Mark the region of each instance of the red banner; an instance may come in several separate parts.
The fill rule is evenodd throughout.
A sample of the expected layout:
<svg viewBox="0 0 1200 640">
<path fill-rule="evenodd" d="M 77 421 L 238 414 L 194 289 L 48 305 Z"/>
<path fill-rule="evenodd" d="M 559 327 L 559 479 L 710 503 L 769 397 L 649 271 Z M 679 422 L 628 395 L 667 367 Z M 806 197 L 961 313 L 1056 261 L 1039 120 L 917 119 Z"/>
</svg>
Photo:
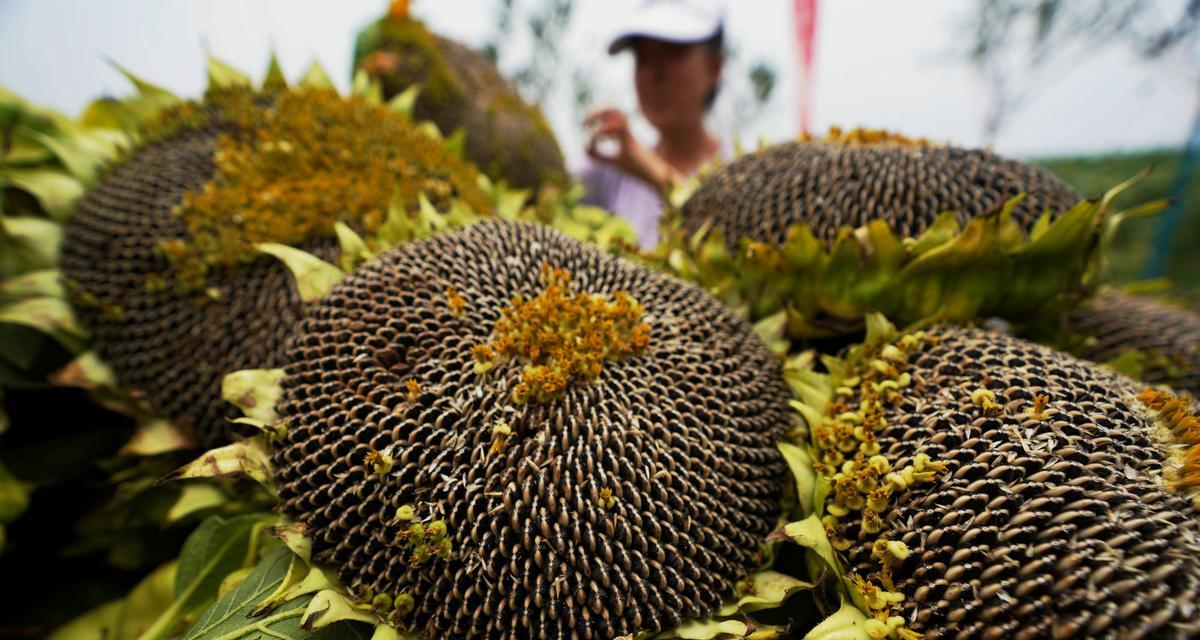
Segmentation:
<svg viewBox="0 0 1200 640">
<path fill-rule="evenodd" d="M 817 0 L 794 0 L 794 21 L 799 82 L 797 96 L 800 134 L 808 134 L 811 114 L 816 30 L 817 20 Z"/>
</svg>

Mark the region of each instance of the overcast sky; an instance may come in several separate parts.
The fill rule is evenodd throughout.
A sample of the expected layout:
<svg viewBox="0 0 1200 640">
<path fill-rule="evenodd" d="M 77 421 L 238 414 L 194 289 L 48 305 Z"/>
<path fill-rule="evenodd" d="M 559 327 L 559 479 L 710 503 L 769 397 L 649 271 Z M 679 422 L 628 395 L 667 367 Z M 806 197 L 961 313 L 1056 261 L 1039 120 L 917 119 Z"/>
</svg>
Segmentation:
<svg viewBox="0 0 1200 640">
<path fill-rule="evenodd" d="M 299 75 L 312 59 L 319 59 L 342 88 L 348 85 L 351 49 L 356 30 L 384 11 L 386 0 L 0 0 L 0 83 L 33 101 L 74 114 L 97 95 L 127 93 L 129 85 L 104 62 L 109 57 L 148 79 L 185 96 L 197 96 L 203 89 L 205 51 L 261 78 L 270 50 L 276 50 L 289 77 Z M 832 125 L 881 127 L 964 145 L 982 145 L 985 87 L 968 65 L 952 53 L 961 46 L 964 0 L 825 0 L 819 16 L 813 122 L 816 131 Z M 1146 64 L 1124 45 L 1114 42 L 1060 66 L 1037 86 L 1034 96 L 994 141 L 997 151 L 1021 157 L 1182 145 L 1197 103 L 1196 61 L 1183 54 Z M 734 113 L 730 92 L 725 92 L 711 118 L 720 135 L 780 140 L 797 134 L 790 0 L 746 0 L 730 3 L 727 24 L 730 43 L 742 64 L 768 60 L 780 74 L 773 100 L 758 114 Z M 596 88 L 594 102 L 634 110 L 630 56 L 609 57 L 604 52 L 609 37 L 638 0 L 576 0 L 577 9 L 558 56 L 590 74 Z M 439 32 L 478 47 L 493 33 L 495 1 L 487 0 L 414 0 L 414 12 Z M 564 81 L 543 105 L 569 157 L 578 157 L 581 143 L 572 86 Z M 1178 2 L 1162 0 L 1165 13 Z M 643 122 L 637 131 L 651 137 Z"/>
</svg>

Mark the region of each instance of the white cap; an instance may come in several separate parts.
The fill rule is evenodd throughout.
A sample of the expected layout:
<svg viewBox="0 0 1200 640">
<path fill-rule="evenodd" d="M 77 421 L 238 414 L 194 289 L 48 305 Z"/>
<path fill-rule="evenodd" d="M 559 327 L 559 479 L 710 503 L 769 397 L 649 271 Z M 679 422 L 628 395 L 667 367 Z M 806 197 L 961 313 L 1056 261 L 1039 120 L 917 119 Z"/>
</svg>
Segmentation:
<svg viewBox="0 0 1200 640">
<path fill-rule="evenodd" d="M 693 43 L 706 41 L 717 35 L 722 28 L 723 14 L 720 1 L 715 0 L 644 0 L 626 19 L 625 24 L 612 41 L 608 49 L 610 54 L 615 54 L 631 45 L 634 39 L 640 37 L 675 43 Z"/>
</svg>

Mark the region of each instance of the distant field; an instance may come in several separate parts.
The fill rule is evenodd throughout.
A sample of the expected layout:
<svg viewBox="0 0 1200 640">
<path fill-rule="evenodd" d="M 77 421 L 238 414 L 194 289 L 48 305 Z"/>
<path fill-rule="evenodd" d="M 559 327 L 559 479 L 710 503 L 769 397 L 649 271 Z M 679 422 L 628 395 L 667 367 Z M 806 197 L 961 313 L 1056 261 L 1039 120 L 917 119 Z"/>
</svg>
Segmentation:
<svg viewBox="0 0 1200 640">
<path fill-rule="evenodd" d="M 1101 156 L 1088 156 L 1035 159 L 1037 163 L 1049 168 L 1087 197 L 1099 196 L 1107 189 L 1129 178 L 1148 166 L 1154 166 L 1151 174 L 1125 192 L 1117 201 L 1118 209 L 1154 199 L 1167 197 L 1180 165 L 1180 155 L 1178 150 L 1156 150 L 1152 151 Z M 1189 192 L 1185 195 L 1183 217 L 1175 238 L 1167 266 L 1167 275 L 1187 298 L 1200 299 L 1200 171 L 1196 172 Z M 1142 270 L 1148 256 L 1159 216 L 1128 221 L 1120 230 L 1115 243 L 1110 274 L 1111 281 L 1121 283 L 1142 280 Z"/>
</svg>

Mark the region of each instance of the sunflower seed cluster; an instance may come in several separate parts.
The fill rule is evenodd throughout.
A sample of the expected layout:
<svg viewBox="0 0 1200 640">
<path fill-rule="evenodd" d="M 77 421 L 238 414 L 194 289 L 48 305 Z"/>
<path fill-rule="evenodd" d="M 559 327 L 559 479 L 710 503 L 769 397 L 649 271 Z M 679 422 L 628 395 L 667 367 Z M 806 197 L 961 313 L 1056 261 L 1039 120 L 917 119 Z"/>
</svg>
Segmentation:
<svg viewBox="0 0 1200 640">
<path fill-rule="evenodd" d="M 761 541 L 777 521 L 786 468 L 774 444 L 792 425 L 780 366 L 748 326 L 707 294 L 690 285 L 621 260 L 539 225 L 490 221 L 402 246 L 359 268 L 309 311 L 289 353 L 280 415 L 288 431 L 274 452 L 281 503 L 309 531 L 316 560 L 336 565 L 343 581 L 360 600 L 405 603 L 386 612 L 394 625 L 436 638 L 612 638 L 640 630 L 661 631 L 712 612 L 754 564 Z M 551 399 L 518 404 L 512 397 L 529 363 L 514 357 L 481 369 L 471 351 L 494 340 L 494 328 L 516 297 L 533 300 L 544 287 L 543 266 L 568 273 L 573 291 L 600 296 L 629 296 L 641 305 L 650 336 L 643 351 L 606 360 L 595 379 L 574 379 Z M 413 524 L 444 523 L 449 554 L 418 558 L 411 552 Z"/>
<path fill-rule="evenodd" d="M 856 228 L 878 219 L 887 220 L 899 237 L 917 237 L 944 211 L 955 210 L 960 226 L 974 217 L 998 210 L 1008 200 L 1024 192 L 1027 196 L 1013 211 L 1014 218 L 1027 228 L 1047 209 L 1062 213 L 1080 201 L 1079 195 L 1045 169 L 995 155 L 989 151 L 893 142 L 885 138 L 883 142 L 868 144 L 844 144 L 821 141 L 797 141 L 780 144 L 734 160 L 705 179 L 683 207 L 684 228 L 692 233 L 711 219 L 715 228 L 723 230 L 731 248 L 742 238 L 782 245 L 792 225 L 807 224 L 818 239 L 832 245 L 843 227 Z"/>
<path fill-rule="evenodd" d="M 175 277 L 172 265 L 157 249 L 163 241 L 186 236 L 186 228 L 174 211 L 186 192 L 200 190 L 213 175 L 218 132 L 213 126 L 147 145 L 112 169 L 82 200 L 66 226 L 61 263 L 77 316 L 91 333 L 93 346 L 113 370 L 120 385 L 175 421 L 192 427 L 203 442 L 210 444 L 228 437 L 238 410 L 221 399 L 220 386 L 224 374 L 244 368 L 281 366 L 287 336 L 301 317 L 303 307 L 290 274 L 278 261 L 266 257 L 237 269 L 210 275 L 207 292 L 180 295 L 169 284 Z M 310 250 L 330 255 L 334 246 L 311 246 Z"/>
<path fill-rule="evenodd" d="M 885 411 L 886 427 L 877 434 L 884 455 L 901 466 L 923 454 L 946 465 L 934 482 L 917 485 L 899 496 L 885 519 L 884 535 L 907 546 L 909 554 L 890 571 L 897 590 L 906 597 L 899 607 L 909 629 L 933 638 L 1040 638 L 1044 637 L 1163 638 L 1200 636 L 1196 605 L 1200 597 L 1200 524 L 1193 503 L 1163 479 L 1166 452 L 1154 414 L 1136 400 L 1140 388 L 1127 379 L 1039 345 L 979 330 L 942 327 L 929 332 L 935 339 L 908 358 L 912 389 Z M 878 570 L 870 535 L 849 550 L 850 565 L 863 575 Z"/>
<path fill-rule="evenodd" d="M 1137 350 L 1143 358 L 1142 378 L 1149 383 L 1166 384 L 1200 398 L 1200 314 L 1146 297 L 1108 291 L 1100 294 L 1071 313 L 1067 318 L 1071 331 L 1088 338 L 1088 343 L 1079 351 L 1079 355 L 1093 361 L 1104 362 L 1121 357 L 1127 350 Z"/>
</svg>

